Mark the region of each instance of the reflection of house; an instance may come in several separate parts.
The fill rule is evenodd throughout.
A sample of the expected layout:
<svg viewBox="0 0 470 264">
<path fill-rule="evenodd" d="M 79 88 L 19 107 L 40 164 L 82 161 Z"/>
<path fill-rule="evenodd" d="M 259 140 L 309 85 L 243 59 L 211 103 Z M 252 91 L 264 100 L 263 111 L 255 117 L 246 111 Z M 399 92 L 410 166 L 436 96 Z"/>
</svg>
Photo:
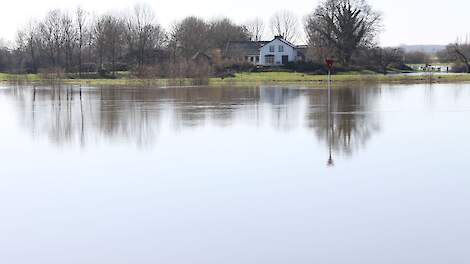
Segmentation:
<svg viewBox="0 0 470 264">
<path fill-rule="evenodd" d="M 275 106 L 279 106 L 288 105 L 289 101 L 293 101 L 301 96 L 301 90 L 297 89 L 288 89 L 279 87 L 265 86 L 259 86 L 259 97 L 260 102 L 267 103 Z"/>
<path fill-rule="evenodd" d="M 287 41 L 281 36 L 277 36 L 271 41 L 256 41 L 228 42 L 225 53 L 225 57 L 238 61 L 243 61 L 252 63 L 256 65 L 267 66 L 279 66 L 284 65 L 290 62 L 301 61 L 305 59 L 305 55 L 306 46 L 297 46 Z"/>
</svg>

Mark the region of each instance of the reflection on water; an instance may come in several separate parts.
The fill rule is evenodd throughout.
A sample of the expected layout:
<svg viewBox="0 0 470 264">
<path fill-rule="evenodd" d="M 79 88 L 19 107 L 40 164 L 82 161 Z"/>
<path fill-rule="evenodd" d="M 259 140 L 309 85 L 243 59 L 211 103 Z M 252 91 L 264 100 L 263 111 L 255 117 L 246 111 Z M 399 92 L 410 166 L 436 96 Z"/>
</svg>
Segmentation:
<svg viewBox="0 0 470 264">
<path fill-rule="evenodd" d="M 5 86 L 0 89 L 0 263 L 17 264 L 43 263 L 52 264 L 154 263 L 239 264 L 327 263 L 332 264 L 415 264 L 470 263 L 468 251 L 470 212 L 470 165 L 468 161 L 470 145 L 470 84 L 385 85 L 333 88 L 329 106 L 326 88 L 284 87 L 198 87 L 155 89 L 113 87 L 45 86 Z"/>
<path fill-rule="evenodd" d="M 2 91 L 15 99 L 16 105 L 16 114 L 20 115 L 23 126 L 29 130 L 34 137 L 46 137 L 56 145 L 66 145 L 78 144 L 85 147 L 90 143 L 105 140 L 114 140 L 131 143 L 146 148 L 156 143 L 161 127 L 168 125 L 176 132 L 205 126 L 209 124 L 222 127 L 232 126 L 242 123 L 249 123 L 258 126 L 267 125 L 277 130 L 287 132 L 299 127 L 306 128 L 327 146 L 331 146 L 334 152 L 351 156 L 354 151 L 366 145 L 368 141 L 380 129 L 379 118 L 370 113 L 369 109 L 380 92 L 377 88 L 335 88 L 331 98 L 332 106 L 329 114 L 327 89 L 308 89 L 273 87 L 266 86 L 229 88 L 215 87 L 197 87 L 155 89 L 110 87 L 96 88 L 76 86 L 44 86 L 25 87 L 21 86 Z M 328 123 L 333 131 L 328 137 Z"/>
<path fill-rule="evenodd" d="M 345 88 L 334 89 L 331 95 L 331 114 L 327 111 L 309 111 L 308 123 L 309 127 L 313 128 L 318 138 L 330 145 L 334 151 L 348 155 L 352 155 L 354 151 L 366 144 L 374 134 L 379 132 L 380 128 L 379 118 L 371 113 L 370 107 L 377 98 L 381 90 L 370 88 L 357 88 L 353 89 Z M 316 96 L 309 97 L 311 107 L 322 106 L 327 99 L 327 95 L 323 93 L 317 93 Z"/>
</svg>

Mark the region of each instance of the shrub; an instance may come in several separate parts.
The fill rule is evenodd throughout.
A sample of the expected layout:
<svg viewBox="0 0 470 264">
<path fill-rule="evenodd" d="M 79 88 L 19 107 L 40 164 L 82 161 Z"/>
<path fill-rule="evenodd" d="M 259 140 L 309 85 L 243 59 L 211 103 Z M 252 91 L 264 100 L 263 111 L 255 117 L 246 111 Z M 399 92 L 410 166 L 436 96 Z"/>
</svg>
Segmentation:
<svg viewBox="0 0 470 264">
<path fill-rule="evenodd" d="M 256 70 L 256 66 L 251 63 L 247 62 L 228 61 L 224 61 L 215 65 L 214 66 L 214 73 L 217 75 L 224 74 L 230 72 L 249 72 L 254 71 Z"/>
<path fill-rule="evenodd" d="M 284 66 L 287 69 L 298 72 L 322 72 L 327 73 L 327 70 L 325 66 L 318 63 L 312 62 L 298 61 L 300 62 L 290 62 Z"/>
</svg>

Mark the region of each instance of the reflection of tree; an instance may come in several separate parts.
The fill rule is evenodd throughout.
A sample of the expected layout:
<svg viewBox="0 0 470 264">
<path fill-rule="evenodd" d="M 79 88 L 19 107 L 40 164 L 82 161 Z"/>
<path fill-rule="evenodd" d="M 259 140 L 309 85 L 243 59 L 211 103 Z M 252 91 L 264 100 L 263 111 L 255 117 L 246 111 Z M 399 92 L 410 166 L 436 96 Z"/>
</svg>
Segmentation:
<svg viewBox="0 0 470 264">
<path fill-rule="evenodd" d="M 15 100 L 24 126 L 31 130 L 33 135 L 46 136 L 53 142 L 59 145 L 77 143 L 83 146 L 101 140 L 134 142 L 137 146 L 147 146 L 153 143 L 162 127 L 177 130 L 204 126 L 210 123 L 219 126 L 230 126 L 237 120 L 261 122 L 268 122 L 276 129 L 289 130 L 305 124 L 297 122 L 300 117 L 305 119 L 320 140 L 332 145 L 333 151 L 351 154 L 360 146 L 364 145 L 379 128 L 378 120 L 372 115 L 367 113 L 371 103 L 375 98 L 378 90 L 365 88 L 335 89 L 332 94 L 332 137 L 328 138 L 328 125 L 327 94 L 325 90 L 272 87 L 206 87 L 168 88 L 164 89 L 108 87 L 98 88 L 82 88 L 78 86 L 22 87 L 7 91 Z"/>
<path fill-rule="evenodd" d="M 330 125 L 331 131 L 328 130 L 328 103 L 327 92 L 319 90 L 311 93 L 309 97 L 311 110 L 308 115 L 309 126 L 313 128 L 318 138 L 322 141 L 329 145 L 331 144 L 332 149 L 336 152 L 352 155 L 354 151 L 363 146 L 369 141 L 373 134 L 380 130 L 379 120 L 371 113 L 369 109 L 379 90 L 372 88 L 334 88 L 331 97 L 331 108 Z"/>
<path fill-rule="evenodd" d="M 165 94 L 161 94 L 171 102 L 174 112 L 174 117 L 177 121 L 176 126 L 192 127 L 201 125 L 205 121 L 209 119 L 214 121 L 219 125 L 230 125 L 235 113 L 247 106 L 254 106 L 259 99 L 259 89 L 255 88 L 239 88 L 235 89 L 219 88 L 200 87 L 198 88 L 185 88 L 165 89 Z"/>
<path fill-rule="evenodd" d="M 46 135 L 53 142 L 60 145 L 77 142 L 82 145 L 94 139 L 119 140 L 133 141 L 139 146 L 146 146 L 153 143 L 161 125 L 163 113 L 170 115 L 174 128 L 200 126 L 208 119 L 222 126 L 230 123 L 235 113 L 247 106 L 254 106 L 259 99 L 259 90 L 254 88 L 227 89 L 203 87 L 197 88 L 153 89 L 119 88 L 81 88 L 77 86 L 49 86 L 47 87 L 19 87 L 8 92 L 16 99 L 19 112 L 22 117 L 23 125 L 30 128 L 33 134 Z"/>
</svg>

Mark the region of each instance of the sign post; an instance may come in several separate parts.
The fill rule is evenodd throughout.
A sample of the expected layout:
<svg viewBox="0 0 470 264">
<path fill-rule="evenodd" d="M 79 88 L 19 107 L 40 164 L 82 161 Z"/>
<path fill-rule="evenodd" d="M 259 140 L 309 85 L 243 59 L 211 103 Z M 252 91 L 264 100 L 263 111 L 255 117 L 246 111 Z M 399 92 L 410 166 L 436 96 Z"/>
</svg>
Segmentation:
<svg viewBox="0 0 470 264">
<path fill-rule="evenodd" d="M 327 66 L 328 70 L 328 82 L 331 82 L 331 70 L 333 69 L 335 61 L 332 59 L 326 59 L 325 62 Z"/>
</svg>

